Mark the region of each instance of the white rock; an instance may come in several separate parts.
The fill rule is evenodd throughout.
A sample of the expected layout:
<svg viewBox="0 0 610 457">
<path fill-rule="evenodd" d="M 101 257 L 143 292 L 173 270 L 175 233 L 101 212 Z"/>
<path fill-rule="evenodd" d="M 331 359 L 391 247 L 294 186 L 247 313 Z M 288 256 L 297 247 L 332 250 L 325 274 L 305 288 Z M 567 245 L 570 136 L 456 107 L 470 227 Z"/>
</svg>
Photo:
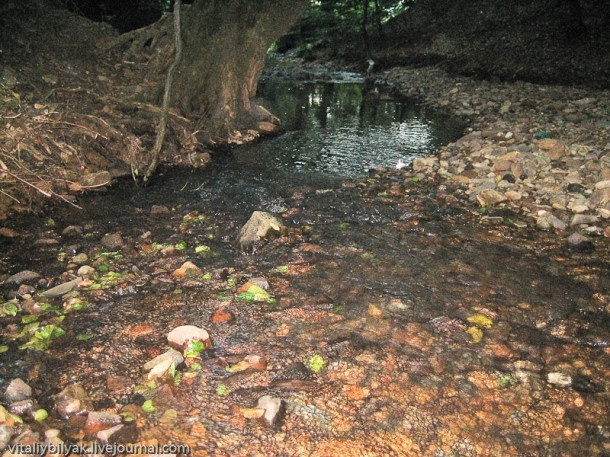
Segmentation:
<svg viewBox="0 0 610 457">
<path fill-rule="evenodd" d="M 204 345 L 205 348 L 211 347 L 212 343 L 207 331 L 198 327 L 190 325 L 182 326 L 176 328 L 169 333 L 167 337 L 169 344 L 172 348 L 182 350 L 186 348 L 191 341 L 201 341 Z"/>
<path fill-rule="evenodd" d="M 554 385 L 558 385 L 564 387 L 570 386 L 572 383 L 572 379 L 570 375 L 564 373 L 558 372 L 552 372 L 547 374 L 547 382 Z"/>
<path fill-rule="evenodd" d="M 264 409 L 265 411 L 263 418 L 267 425 L 273 426 L 277 420 L 279 414 L 282 407 L 282 399 L 276 398 L 267 395 L 258 399 L 257 408 Z"/>
<path fill-rule="evenodd" d="M 30 399 L 32 396 L 32 388 L 19 378 L 16 378 L 11 381 L 7 387 L 4 394 L 7 403 L 13 403 L 24 400 Z"/>
</svg>

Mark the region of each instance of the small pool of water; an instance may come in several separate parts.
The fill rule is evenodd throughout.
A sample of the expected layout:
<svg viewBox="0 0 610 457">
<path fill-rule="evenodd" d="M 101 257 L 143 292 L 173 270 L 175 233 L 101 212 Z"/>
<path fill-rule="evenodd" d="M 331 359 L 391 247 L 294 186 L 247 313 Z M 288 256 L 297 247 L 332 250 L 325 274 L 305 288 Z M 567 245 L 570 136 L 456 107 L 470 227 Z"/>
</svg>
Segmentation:
<svg viewBox="0 0 610 457">
<path fill-rule="evenodd" d="M 462 135 L 465 125 L 461 120 L 440 114 L 410 100 L 392 100 L 361 82 L 324 82 L 298 83 L 280 79 L 271 78 L 260 82 L 258 102 L 279 117 L 287 133 L 279 137 L 245 149 L 239 153 L 240 160 L 288 170 L 293 169 L 342 176 L 358 176 L 377 166 L 394 167 L 401 161 L 407 165 L 417 157 L 436 153 L 441 146 L 457 139 Z"/>
</svg>

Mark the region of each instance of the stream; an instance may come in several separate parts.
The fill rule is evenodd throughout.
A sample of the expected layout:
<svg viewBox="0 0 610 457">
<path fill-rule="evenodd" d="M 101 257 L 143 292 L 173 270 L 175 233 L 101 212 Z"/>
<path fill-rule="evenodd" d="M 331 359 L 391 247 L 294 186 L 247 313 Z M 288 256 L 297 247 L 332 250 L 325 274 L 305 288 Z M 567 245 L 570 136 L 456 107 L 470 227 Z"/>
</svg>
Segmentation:
<svg viewBox="0 0 610 457">
<path fill-rule="evenodd" d="M 86 305 L 63 313 L 70 298 L 45 299 L 51 311 L 39 312 L 38 322 L 60 326 L 66 332 L 43 351 L 17 348 L 27 342 L 25 311 L 3 317 L 1 343 L 9 348 L 0 355 L 0 388 L 17 376 L 32 386 L 41 407 L 53 411 L 53 395 L 74 381 L 84 385 L 96 410 L 128 410 L 137 416 L 138 440 L 188 444 L 195 455 L 286 455 L 508 456 L 607 455 L 610 432 L 608 420 L 608 276 L 603 263 L 586 254 L 568 253 L 545 238 L 477 222 L 466 204 L 442 204 L 438 189 L 391 172 L 399 161 L 406 164 L 462 136 L 464 124 L 406 100 L 392 100 L 354 80 L 304 84 L 271 79 L 262 83 L 261 103 L 281 118 L 287 134 L 219 156 L 212 166 L 200 171 L 165 169 L 151 187 L 137 187 L 125 180 L 107 191 L 88 194 L 81 199 L 82 212 L 64 205 L 47 214 L 27 215 L 9 224 L 21 237 L 1 240 L 0 271 L 11 274 L 27 269 L 42 274 L 39 290 L 73 279 L 77 266 L 69 266 L 74 255 L 84 252 L 99 275 L 95 283 L 70 295 Z M 141 365 L 167 349 L 166 334 L 185 323 L 207 329 L 215 346 L 181 369 L 180 381 L 151 386 L 142 376 Z M 280 214 L 288 229 L 252 253 L 243 253 L 235 241 L 241 228 L 255 209 Z M 266 393 L 283 400 L 283 413 L 274 428 L 248 418 L 242 408 L 252 408 Z M 78 420 L 65 421 L 52 416 L 43 423 L 32 423 L 33 431 L 57 427 L 66 441 L 75 442 L 87 436 Z M 239 286 L 262 276 L 272 298 L 260 301 L 245 300 Z M 253 353 L 267 360 L 265 370 L 227 371 Z M 172 273 L 188 259 L 200 268 L 202 274 L 179 279 Z M 122 246 L 104 250 L 100 243 L 105 234 L 121 234 Z M 143 412 L 139 406 L 151 399 L 157 411 Z M 61 235 L 68 225 L 81 228 L 77 235 Z M 233 316 L 227 323 L 214 318 L 218 312 Z M 165 207 L 160 217 L 152 208 L 155 204 Z M 311 361 L 322 359 L 321 370 Z"/>
</svg>

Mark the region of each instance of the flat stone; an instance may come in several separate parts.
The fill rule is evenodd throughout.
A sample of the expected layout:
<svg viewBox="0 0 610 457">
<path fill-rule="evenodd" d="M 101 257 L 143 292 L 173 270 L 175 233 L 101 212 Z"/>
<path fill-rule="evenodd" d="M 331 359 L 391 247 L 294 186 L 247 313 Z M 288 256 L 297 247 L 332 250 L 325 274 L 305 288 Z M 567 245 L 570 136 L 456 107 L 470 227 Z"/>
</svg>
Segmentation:
<svg viewBox="0 0 610 457">
<path fill-rule="evenodd" d="M 41 293 L 45 296 L 50 298 L 59 297 L 64 295 L 72 291 L 77 289 L 79 285 L 83 280 L 80 276 L 70 281 L 62 284 L 61 284 Z"/>
<path fill-rule="evenodd" d="M 251 248 L 265 238 L 272 232 L 278 233 L 284 225 L 280 219 L 270 213 L 259 211 L 254 211 L 248 221 L 240 230 L 238 236 L 238 241 L 242 249 L 246 249 Z"/>
<path fill-rule="evenodd" d="M 184 359 L 181 353 L 173 349 L 170 349 L 164 353 L 154 358 L 146 363 L 142 367 L 144 372 L 149 372 L 158 365 L 167 361 L 170 360 L 172 364 L 176 367 L 184 361 Z"/>
<path fill-rule="evenodd" d="M 35 401 L 31 399 L 27 399 L 11 403 L 7 408 L 10 413 L 20 416 L 32 415 L 37 408 Z"/>
<path fill-rule="evenodd" d="M 9 384 L 4 392 L 4 396 L 8 404 L 32 398 L 32 391 L 31 387 L 19 378 L 14 378 Z"/>
<path fill-rule="evenodd" d="M 419 158 L 415 159 L 412 163 L 413 170 L 417 172 L 425 171 L 430 169 L 439 164 L 438 158 L 434 157 L 426 157 L 424 158 Z"/>
<path fill-rule="evenodd" d="M 10 285 L 16 285 L 27 284 L 32 285 L 36 283 L 41 277 L 41 275 L 35 272 L 29 270 L 25 270 L 20 272 L 9 277 L 5 282 L 5 284 Z"/>
<path fill-rule="evenodd" d="M 106 430 L 111 428 L 121 423 L 122 419 L 121 416 L 115 413 L 105 412 L 91 411 L 87 416 L 85 427 L 86 432 L 92 434 L 97 432 L 101 430 Z"/>
<path fill-rule="evenodd" d="M 191 325 L 186 325 L 184 326 L 179 326 L 170 332 L 167 337 L 169 345 L 173 348 L 178 350 L 182 350 L 186 349 L 191 341 L 201 341 L 206 349 L 212 346 L 212 342 L 207 331 L 198 327 Z"/>
<path fill-rule="evenodd" d="M 593 215 L 575 214 L 570 222 L 570 226 L 573 226 L 583 224 L 593 224 L 597 223 L 599 220 L 598 216 Z"/>
<path fill-rule="evenodd" d="M 558 160 L 564 156 L 566 152 L 566 148 L 565 144 L 555 139 L 551 139 L 550 138 L 541 140 L 538 144 L 539 149 L 545 152 L 551 160 Z"/>
<path fill-rule="evenodd" d="M 606 180 L 598 182 L 595 185 L 595 189 L 599 190 L 604 189 L 610 188 L 610 180 Z"/>
</svg>

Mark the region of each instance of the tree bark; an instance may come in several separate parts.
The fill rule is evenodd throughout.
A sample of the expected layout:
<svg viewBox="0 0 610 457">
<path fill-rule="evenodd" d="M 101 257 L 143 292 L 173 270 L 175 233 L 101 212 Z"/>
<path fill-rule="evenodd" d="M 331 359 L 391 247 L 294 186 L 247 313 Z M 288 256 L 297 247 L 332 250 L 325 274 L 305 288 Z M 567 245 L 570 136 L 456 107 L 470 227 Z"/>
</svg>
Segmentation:
<svg viewBox="0 0 610 457">
<path fill-rule="evenodd" d="M 274 116 L 252 102 L 263 67 L 267 50 L 272 43 L 290 28 L 308 4 L 308 0 L 196 0 L 184 21 L 183 41 L 184 45 L 183 57 L 174 81 L 173 98 L 175 104 L 185 115 L 199 117 L 209 143 L 224 143 L 237 132 L 249 129 L 262 130 L 260 122 L 278 122 Z"/>
</svg>

